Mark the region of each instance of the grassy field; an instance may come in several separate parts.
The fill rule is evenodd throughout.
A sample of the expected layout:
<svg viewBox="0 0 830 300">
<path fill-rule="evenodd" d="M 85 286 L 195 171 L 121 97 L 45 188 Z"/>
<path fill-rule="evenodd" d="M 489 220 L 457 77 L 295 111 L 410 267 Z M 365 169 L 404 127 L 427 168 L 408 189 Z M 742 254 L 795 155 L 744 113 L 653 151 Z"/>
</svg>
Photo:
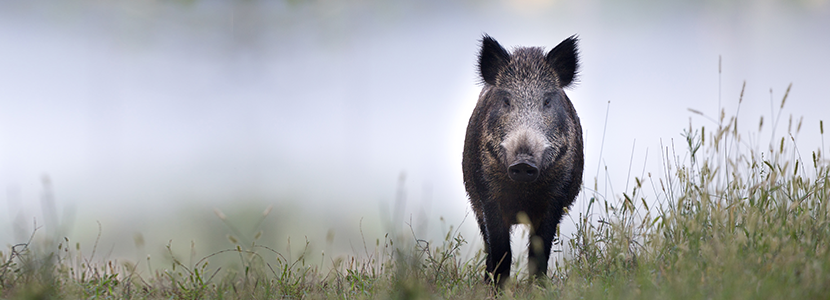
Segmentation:
<svg viewBox="0 0 830 300">
<path fill-rule="evenodd" d="M 725 118 L 722 113 L 713 126 L 683 129 L 683 146 L 665 145 L 661 150 L 663 176 L 650 173 L 644 178 L 633 178 L 634 187 L 621 195 L 599 196 L 596 187 L 585 186 L 583 192 L 590 201 L 586 212 L 569 212 L 577 222 L 577 231 L 554 242 L 564 251 L 551 265 L 547 278 L 537 281 L 528 279 L 520 261 L 514 266 L 513 279 L 500 293 L 483 283 L 484 255 L 480 251 L 471 257 L 463 256 L 459 248 L 479 236 L 465 237 L 451 229 L 439 245 L 414 238 L 386 237 L 367 246 L 364 254 L 310 262 L 301 255 L 291 255 L 254 243 L 215 253 L 194 262 L 183 262 L 173 257 L 168 268 L 136 273 L 136 262 L 91 261 L 66 239 L 54 245 L 19 244 L 0 253 L 0 298 L 19 299 L 77 298 L 92 299 L 228 299 L 327 298 L 355 299 L 372 298 L 419 299 L 438 298 L 573 299 L 830 299 L 830 182 L 830 169 L 822 148 L 808 153 L 797 150 L 794 139 L 803 124 L 790 122 L 787 135 L 767 145 L 750 144 L 739 135 L 737 117 Z M 235 264 L 213 265 L 215 256 L 238 256 Z M 765 124 L 762 117 L 758 129 L 779 124 L 777 117 Z M 785 94 L 779 109 L 785 105 Z"/>
</svg>

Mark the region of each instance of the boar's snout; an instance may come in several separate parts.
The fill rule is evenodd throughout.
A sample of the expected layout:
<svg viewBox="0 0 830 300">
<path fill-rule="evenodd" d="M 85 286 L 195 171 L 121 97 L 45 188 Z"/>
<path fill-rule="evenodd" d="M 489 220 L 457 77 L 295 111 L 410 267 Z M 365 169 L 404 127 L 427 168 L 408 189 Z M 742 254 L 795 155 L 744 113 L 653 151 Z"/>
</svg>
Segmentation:
<svg viewBox="0 0 830 300">
<path fill-rule="evenodd" d="M 539 171 L 536 165 L 532 162 L 526 160 L 522 160 L 514 163 L 509 166 L 508 171 L 509 178 L 515 181 L 520 182 L 532 182 L 536 180 L 539 175 Z"/>
<path fill-rule="evenodd" d="M 509 134 L 501 145 L 501 149 L 503 154 L 502 161 L 507 168 L 507 174 L 510 179 L 517 182 L 528 183 L 536 181 L 540 177 L 541 169 L 545 169 L 545 163 L 543 159 L 550 146 L 543 135 L 533 130 L 521 129 Z"/>
</svg>

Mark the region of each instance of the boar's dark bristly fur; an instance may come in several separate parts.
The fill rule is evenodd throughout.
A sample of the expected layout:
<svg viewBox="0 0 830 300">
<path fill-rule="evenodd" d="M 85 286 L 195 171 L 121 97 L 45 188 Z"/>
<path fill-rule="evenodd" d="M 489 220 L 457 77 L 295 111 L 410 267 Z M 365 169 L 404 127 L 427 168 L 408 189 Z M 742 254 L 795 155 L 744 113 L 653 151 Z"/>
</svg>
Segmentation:
<svg viewBox="0 0 830 300">
<path fill-rule="evenodd" d="M 510 53 L 491 37 L 484 35 L 477 64 L 484 85 L 467 127 L 462 163 L 465 186 L 485 243 L 487 280 L 495 279 L 498 286 L 502 286 L 509 276 L 511 263 L 510 230 L 512 225 L 529 222 L 531 235 L 529 250 L 528 266 L 530 273 L 540 278 L 546 274 L 552 242 L 565 209 L 572 204 L 580 189 L 583 170 L 583 147 L 581 126 L 576 111 L 563 89 L 575 82 L 578 66 L 577 38 L 573 35 L 546 53 L 538 47 L 519 47 Z"/>
</svg>

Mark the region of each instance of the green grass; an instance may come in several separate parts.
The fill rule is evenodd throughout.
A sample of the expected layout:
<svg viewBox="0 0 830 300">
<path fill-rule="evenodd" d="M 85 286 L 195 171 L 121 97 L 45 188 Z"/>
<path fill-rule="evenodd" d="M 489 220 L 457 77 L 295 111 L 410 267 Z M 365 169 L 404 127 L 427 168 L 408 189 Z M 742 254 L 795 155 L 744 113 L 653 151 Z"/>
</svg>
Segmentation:
<svg viewBox="0 0 830 300">
<path fill-rule="evenodd" d="M 672 144 L 661 149 L 663 174 L 634 179 L 635 186 L 621 195 L 606 198 L 587 186 L 583 191 L 589 205 L 585 212 L 570 212 L 578 230 L 556 241 L 558 249 L 565 249 L 552 263 L 548 278 L 537 282 L 527 278 L 525 269 L 513 273 L 513 279 L 501 293 L 483 283 L 484 256 L 481 250 L 467 258 L 460 249 L 469 239 L 451 228 L 438 245 L 410 237 L 383 237 L 361 254 L 306 262 L 307 252 L 295 257 L 254 242 L 210 255 L 192 263 L 184 263 L 171 254 L 168 268 L 136 272 L 138 262 L 94 261 L 81 253 L 79 246 L 65 239 L 50 246 L 30 243 L 13 246 L 0 254 L 0 298 L 25 299 L 63 298 L 106 299 L 235 299 L 320 298 L 365 299 L 490 298 L 497 294 L 504 299 L 830 299 L 830 182 L 830 169 L 821 148 L 809 154 L 798 152 L 793 141 L 801 126 L 790 123 L 789 134 L 764 149 L 743 140 L 737 131 L 738 117 L 724 118 L 723 112 L 712 129 L 704 127 L 683 129 L 684 144 L 679 151 Z M 235 256 L 234 263 L 210 264 L 219 257 Z M 764 125 L 762 118 L 757 132 L 761 133 Z"/>
</svg>

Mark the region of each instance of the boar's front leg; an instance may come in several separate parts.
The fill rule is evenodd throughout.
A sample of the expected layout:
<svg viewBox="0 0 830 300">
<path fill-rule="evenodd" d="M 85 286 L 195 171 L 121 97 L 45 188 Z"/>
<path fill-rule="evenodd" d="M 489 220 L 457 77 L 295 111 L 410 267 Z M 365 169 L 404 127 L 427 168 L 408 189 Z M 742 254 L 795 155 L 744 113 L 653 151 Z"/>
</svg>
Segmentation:
<svg viewBox="0 0 830 300">
<path fill-rule="evenodd" d="M 510 238 L 509 225 L 504 223 L 500 213 L 492 213 L 490 214 L 484 213 L 485 220 L 486 234 L 485 240 L 487 253 L 485 282 L 491 283 L 491 277 L 496 280 L 496 284 L 500 287 L 506 282 L 510 275 L 510 269 L 512 257 L 510 246 Z M 491 213 L 495 210 L 487 210 Z"/>
<path fill-rule="evenodd" d="M 538 227 L 532 230 L 532 234 L 529 245 L 528 254 L 528 265 L 529 273 L 534 275 L 537 279 L 541 279 L 546 275 L 547 271 L 548 262 L 550 255 L 552 243 L 556 233 L 556 229 L 562 215 L 561 211 L 558 212 L 554 211 L 547 214 Z"/>
</svg>

